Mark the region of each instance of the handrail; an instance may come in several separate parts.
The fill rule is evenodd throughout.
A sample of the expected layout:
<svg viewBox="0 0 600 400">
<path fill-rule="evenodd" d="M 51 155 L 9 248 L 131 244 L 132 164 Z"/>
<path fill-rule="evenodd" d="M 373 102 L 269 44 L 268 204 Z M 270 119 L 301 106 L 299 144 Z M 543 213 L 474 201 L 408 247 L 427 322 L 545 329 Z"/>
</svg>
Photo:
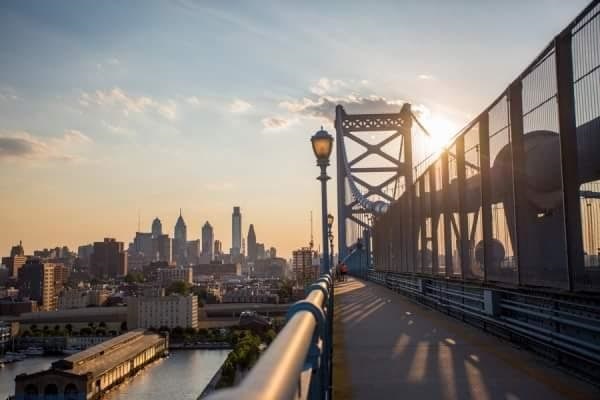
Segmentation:
<svg viewBox="0 0 600 400">
<path fill-rule="evenodd" d="M 310 382 L 308 387 L 303 387 L 300 376 L 318 353 L 311 369 L 320 370 L 322 377 L 329 377 L 329 349 L 331 342 L 330 329 L 328 325 L 333 281 L 330 273 L 322 276 L 317 282 L 310 286 L 306 298 L 294 304 L 289 310 L 287 323 L 238 387 L 218 391 L 207 397 L 207 400 L 227 400 L 242 399 L 257 400 L 307 398 L 310 393 L 312 398 L 326 399 L 330 383 L 315 379 L 319 383 Z M 319 376 L 318 372 L 310 375 Z"/>
</svg>

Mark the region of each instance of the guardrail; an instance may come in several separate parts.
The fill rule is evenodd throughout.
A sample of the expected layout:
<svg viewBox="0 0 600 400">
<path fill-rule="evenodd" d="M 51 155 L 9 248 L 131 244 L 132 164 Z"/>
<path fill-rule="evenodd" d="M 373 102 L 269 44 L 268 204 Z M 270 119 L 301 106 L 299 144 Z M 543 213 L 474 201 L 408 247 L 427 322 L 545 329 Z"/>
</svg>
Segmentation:
<svg viewBox="0 0 600 400">
<path fill-rule="evenodd" d="M 465 282 L 370 270 L 368 274 L 369 280 L 389 288 L 430 307 L 446 313 L 509 340 L 517 342 L 560 363 L 597 382 L 600 378 L 600 296 L 578 296 L 519 289 L 495 288 Z"/>
<path fill-rule="evenodd" d="M 207 397 L 207 400 L 236 400 L 240 399 L 257 400 L 284 399 L 309 399 L 314 400 L 331 399 L 332 355 L 333 288 L 332 273 L 325 274 L 308 288 L 306 298 L 294 304 L 289 310 L 287 316 L 287 323 L 247 375 L 237 387 L 218 391 Z"/>
</svg>

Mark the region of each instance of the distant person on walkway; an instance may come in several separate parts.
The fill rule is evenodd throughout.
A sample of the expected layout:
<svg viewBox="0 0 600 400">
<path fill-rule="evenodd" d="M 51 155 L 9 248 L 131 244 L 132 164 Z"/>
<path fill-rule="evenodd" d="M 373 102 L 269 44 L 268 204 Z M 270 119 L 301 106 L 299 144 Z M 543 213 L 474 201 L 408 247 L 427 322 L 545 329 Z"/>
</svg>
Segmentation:
<svg viewBox="0 0 600 400">
<path fill-rule="evenodd" d="M 348 268 L 346 264 L 344 263 L 342 263 L 340 268 L 341 272 L 341 280 L 345 282 L 346 280 L 346 276 L 348 272 Z"/>
</svg>

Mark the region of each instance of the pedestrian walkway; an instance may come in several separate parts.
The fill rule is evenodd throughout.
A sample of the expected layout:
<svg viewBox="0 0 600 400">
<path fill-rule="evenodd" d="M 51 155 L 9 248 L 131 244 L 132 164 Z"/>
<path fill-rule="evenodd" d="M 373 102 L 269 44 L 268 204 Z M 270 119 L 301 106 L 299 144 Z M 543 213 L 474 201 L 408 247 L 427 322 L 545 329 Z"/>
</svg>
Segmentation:
<svg viewBox="0 0 600 400">
<path fill-rule="evenodd" d="M 518 400 L 600 399 L 600 389 L 566 374 L 548 361 L 516 346 L 443 314 L 412 302 L 406 298 L 382 286 L 352 278 L 339 284 L 335 288 L 334 359 L 334 399 L 360 399 L 459 400 L 467 399 Z"/>
</svg>

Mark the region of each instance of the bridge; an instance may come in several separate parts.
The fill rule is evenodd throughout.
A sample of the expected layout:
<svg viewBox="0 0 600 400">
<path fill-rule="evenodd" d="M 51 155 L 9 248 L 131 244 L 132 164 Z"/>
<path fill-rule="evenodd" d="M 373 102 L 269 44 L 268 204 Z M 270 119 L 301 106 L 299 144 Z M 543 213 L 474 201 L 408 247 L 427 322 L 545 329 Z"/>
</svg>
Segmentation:
<svg viewBox="0 0 600 400">
<path fill-rule="evenodd" d="M 215 393 L 211 399 L 371 398 L 484 399 L 600 399 L 600 117 L 600 1 L 594 1 L 562 31 L 503 92 L 441 150 L 436 150 L 431 136 L 409 103 L 393 114 L 349 114 L 339 105 L 335 112 L 339 257 L 350 267 L 351 279 L 334 284 L 331 270 L 310 287 L 306 299 L 289 308 L 287 324 L 238 388 Z"/>
</svg>

